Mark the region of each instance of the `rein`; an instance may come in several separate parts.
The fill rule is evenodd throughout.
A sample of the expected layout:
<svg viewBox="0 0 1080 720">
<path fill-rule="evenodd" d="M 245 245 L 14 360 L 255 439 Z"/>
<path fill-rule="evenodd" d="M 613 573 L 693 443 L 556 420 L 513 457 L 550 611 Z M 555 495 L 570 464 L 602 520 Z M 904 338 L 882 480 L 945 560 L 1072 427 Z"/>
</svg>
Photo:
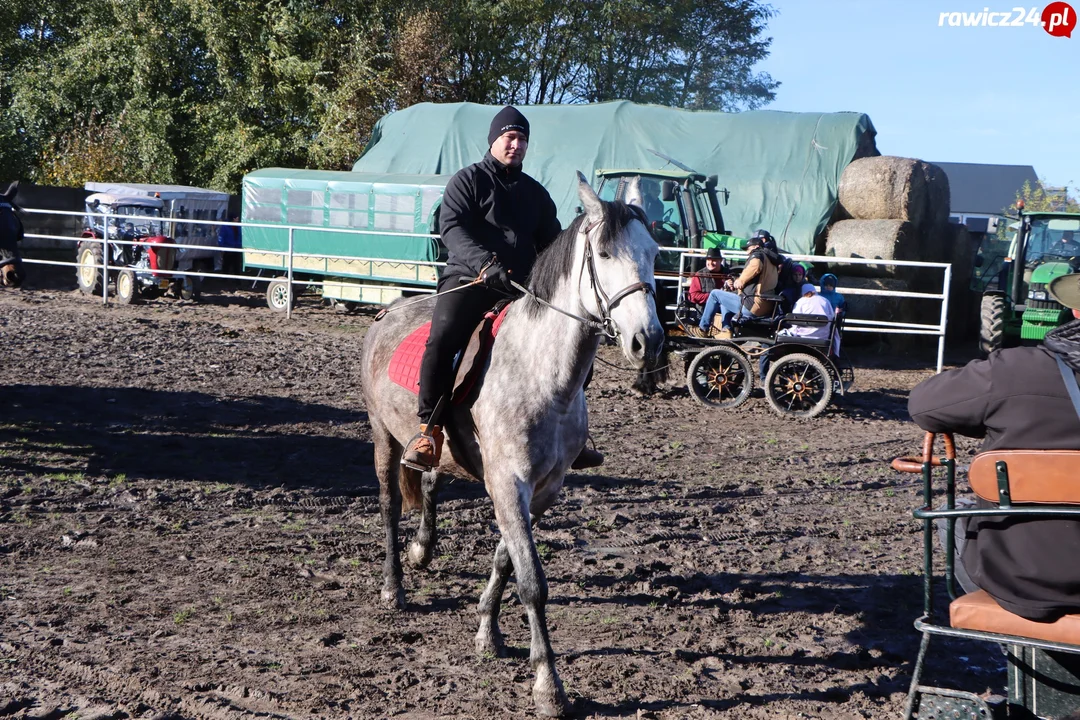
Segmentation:
<svg viewBox="0 0 1080 720">
<path fill-rule="evenodd" d="M 610 313 L 618 303 L 631 294 L 641 291 L 655 298 L 655 288 L 651 284 L 641 281 L 630 285 L 609 297 L 603 289 L 598 281 L 589 233 L 605 221 L 601 219 L 589 223 L 581 232 L 586 236 L 583 266 L 588 271 L 590 283 L 601 316 L 599 319 L 583 317 L 562 309 L 537 296 L 528 289 L 515 282 L 511 283 L 515 288 L 529 296 L 539 303 L 594 329 L 594 334 L 599 334 L 614 340 L 621 336 L 618 327 Z"/>
</svg>

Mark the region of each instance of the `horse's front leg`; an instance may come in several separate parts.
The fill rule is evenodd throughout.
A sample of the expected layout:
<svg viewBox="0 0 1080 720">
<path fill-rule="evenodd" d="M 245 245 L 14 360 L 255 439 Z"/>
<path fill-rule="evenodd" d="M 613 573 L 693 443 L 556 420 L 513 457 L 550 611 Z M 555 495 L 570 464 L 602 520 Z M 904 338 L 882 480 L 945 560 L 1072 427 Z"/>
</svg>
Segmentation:
<svg viewBox="0 0 1080 720">
<path fill-rule="evenodd" d="M 521 480 L 516 479 L 501 486 L 508 492 L 494 494 L 496 517 L 506 548 L 513 564 L 520 599 L 528 614 L 531 632 L 530 662 L 536 676 L 533 689 L 533 698 L 538 714 L 551 717 L 561 717 L 569 712 L 570 706 L 554 665 L 554 653 L 551 646 L 546 617 L 546 604 L 548 596 L 548 586 L 532 536 L 528 499 L 523 496 L 528 486 Z"/>
<path fill-rule="evenodd" d="M 435 530 L 437 497 L 441 481 L 441 476 L 435 469 L 423 473 L 421 482 L 422 494 L 422 510 L 419 527 L 416 536 L 409 546 L 408 551 L 409 560 L 416 566 L 423 568 L 430 563 L 433 553 L 436 535 Z"/>
</svg>

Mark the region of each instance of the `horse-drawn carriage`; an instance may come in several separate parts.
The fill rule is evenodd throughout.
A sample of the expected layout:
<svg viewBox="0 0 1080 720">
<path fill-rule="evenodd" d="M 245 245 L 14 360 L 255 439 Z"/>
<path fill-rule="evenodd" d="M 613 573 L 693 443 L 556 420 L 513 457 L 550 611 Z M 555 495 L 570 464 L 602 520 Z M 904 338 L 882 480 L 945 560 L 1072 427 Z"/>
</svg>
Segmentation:
<svg viewBox="0 0 1080 720">
<path fill-rule="evenodd" d="M 782 415 L 806 418 L 816 417 L 828 406 L 834 394 L 844 395 L 854 383 L 854 368 L 839 351 L 845 315 L 838 313 L 833 317 L 784 313 L 782 296 L 763 293 L 760 297 L 772 301 L 774 309 L 770 317 L 758 317 L 741 312 L 731 320 L 731 338 L 697 337 L 687 329 L 697 327 L 702 309 L 690 302 L 685 291 L 690 275 L 684 269 L 680 274 L 679 293 L 674 326 L 669 328 L 667 342 L 684 361 L 688 390 L 697 401 L 708 407 L 731 408 L 740 406 L 750 398 L 757 383 L 761 385 L 772 409 Z"/>
</svg>

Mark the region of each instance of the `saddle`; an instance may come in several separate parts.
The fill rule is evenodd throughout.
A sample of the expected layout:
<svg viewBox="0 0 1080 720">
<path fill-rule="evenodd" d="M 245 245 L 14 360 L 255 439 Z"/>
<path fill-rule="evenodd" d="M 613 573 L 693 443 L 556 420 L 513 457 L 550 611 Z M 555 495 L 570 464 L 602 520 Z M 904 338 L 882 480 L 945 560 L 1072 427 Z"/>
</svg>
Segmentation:
<svg viewBox="0 0 1080 720">
<path fill-rule="evenodd" d="M 471 402 L 478 390 L 477 381 L 487 362 L 492 345 L 510 304 L 510 300 L 502 301 L 484 315 L 483 319 L 472 334 L 465 348 L 455 359 L 455 380 L 451 397 L 452 404 L 459 405 Z M 395 350 L 388 365 L 388 374 L 391 381 L 417 395 L 419 391 L 420 366 L 432 323 L 426 322 L 404 338 Z"/>
</svg>

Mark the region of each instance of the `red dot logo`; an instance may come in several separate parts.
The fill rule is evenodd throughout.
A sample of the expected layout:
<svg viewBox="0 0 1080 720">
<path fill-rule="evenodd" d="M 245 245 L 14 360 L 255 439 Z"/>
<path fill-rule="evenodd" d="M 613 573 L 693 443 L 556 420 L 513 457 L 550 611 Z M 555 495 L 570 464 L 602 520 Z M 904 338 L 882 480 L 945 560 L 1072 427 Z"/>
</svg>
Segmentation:
<svg viewBox="0 0 1080 720">
<path fill-rule="evenodd" d="M 1046 32 L 1055 37 L 1071 37 L 1073 31 L 1076 26 L 1077 20 L 1076 11 L 1067 2 L 1052 2 L 1044 8 L 1041 18 L 1041 23 Z"/>
</svg>

